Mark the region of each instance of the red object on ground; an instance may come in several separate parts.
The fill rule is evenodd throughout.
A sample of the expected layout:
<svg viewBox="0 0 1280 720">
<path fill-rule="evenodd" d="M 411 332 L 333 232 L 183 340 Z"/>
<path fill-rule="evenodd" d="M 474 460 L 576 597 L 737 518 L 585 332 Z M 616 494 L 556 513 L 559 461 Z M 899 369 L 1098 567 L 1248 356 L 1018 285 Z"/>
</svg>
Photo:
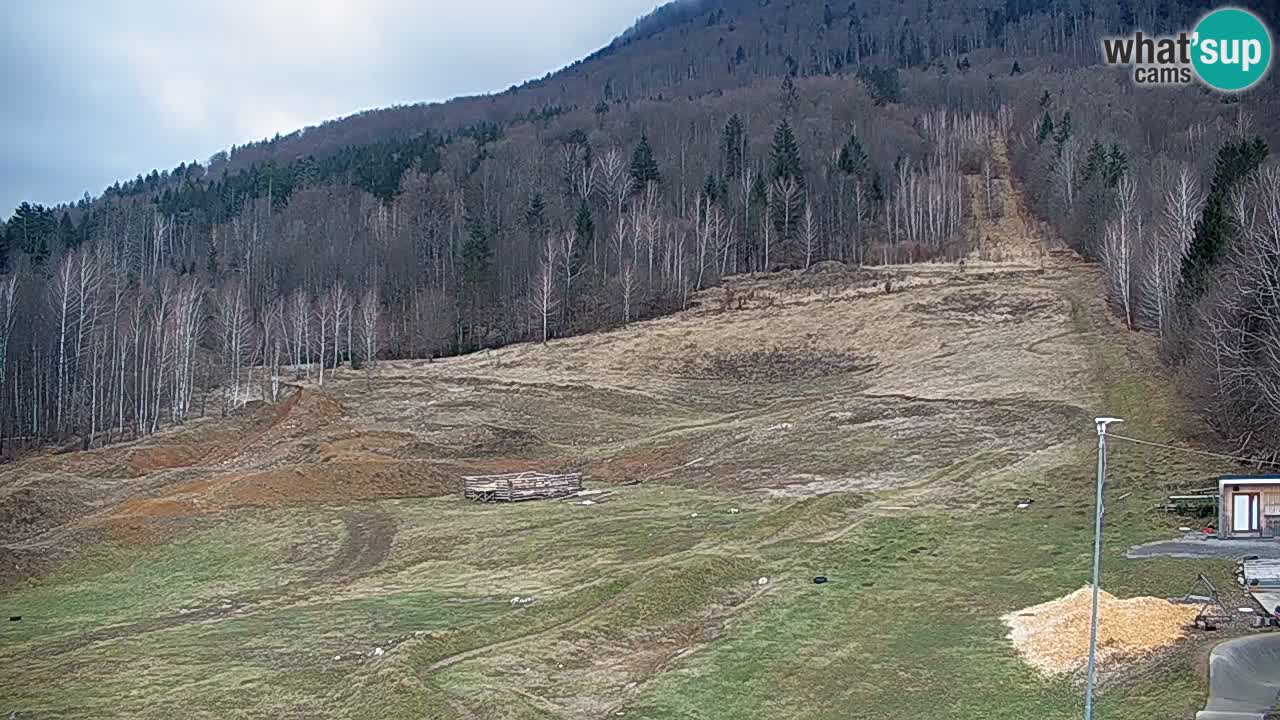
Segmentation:
<svg viewBox="0 0 1280 720">
<path fill-rule="evenodd" d="M 1211 526 L 1206 526 L 1206 527 L 1202 529 L 1205 534 L 1213 534 L 1215 531 L 1213 527 Z"/>
</svg>

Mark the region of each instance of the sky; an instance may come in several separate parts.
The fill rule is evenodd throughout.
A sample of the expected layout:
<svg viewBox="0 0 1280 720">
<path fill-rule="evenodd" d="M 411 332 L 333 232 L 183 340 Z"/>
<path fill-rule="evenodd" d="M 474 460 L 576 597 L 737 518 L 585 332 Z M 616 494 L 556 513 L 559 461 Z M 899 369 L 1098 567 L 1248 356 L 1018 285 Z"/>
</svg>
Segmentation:
<svg viewBox="0 0 1280 720">
<path fill-rule="evenodd" d="M 24 200 L 51 205 L 101 193 L 110 183 L 194 160 L 206 161 L 214 152 L 366 109 L 496 91 L 555 70 L 602 47 L 659 3 L 652 0 L 71 0 L 7 0 L 0 15 L 0 219 Z"/>
</svg>

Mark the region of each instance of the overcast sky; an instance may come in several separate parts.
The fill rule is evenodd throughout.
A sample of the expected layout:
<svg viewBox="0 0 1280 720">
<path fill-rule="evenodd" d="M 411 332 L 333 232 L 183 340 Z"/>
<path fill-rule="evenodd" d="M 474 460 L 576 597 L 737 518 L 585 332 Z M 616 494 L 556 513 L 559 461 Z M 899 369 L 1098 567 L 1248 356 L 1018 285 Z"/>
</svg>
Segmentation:
<svg viewBox="0 0 1280 720">
<path fill-rule="evenodd" d="M 113 182 L 196 159 L 203 162 L 216 151 L 366 109 L 500 90 L 565 65 L 599 48 L 660 2 L 651 0 L 5 0 L 0 17 L 0 218 L 7 217 L 22 199 L 49 204 L 77 199 L 87 191 L 96 196 Z"/>
</svg>

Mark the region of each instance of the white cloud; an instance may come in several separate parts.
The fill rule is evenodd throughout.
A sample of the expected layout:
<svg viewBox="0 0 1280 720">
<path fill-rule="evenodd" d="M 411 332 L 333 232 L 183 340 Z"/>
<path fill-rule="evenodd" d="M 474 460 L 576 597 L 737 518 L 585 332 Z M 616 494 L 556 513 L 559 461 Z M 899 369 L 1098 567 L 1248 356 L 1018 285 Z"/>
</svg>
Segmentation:
<svg viewBox="0 0 1280 720">
<path fill-rule="evenodd" d="M 567 64 L 600 47 L 657 4 L 656 0 L 563 0 L 557 4 L 510 0 L 428 1 L 396 0 L 129 0 L 87 3 L 64 0 L 19 0 L 0 36 L 0 93 L 30 101 L 0 111 L 6 146 L 0 149 L 0 216 L 22 199 L 50 203 L 75 199 L 86 190 L 95 194 L 114 181 L 190 159 L 202 159 L 219 149 L 369 108 L 499 90 Z"/>
</svg>

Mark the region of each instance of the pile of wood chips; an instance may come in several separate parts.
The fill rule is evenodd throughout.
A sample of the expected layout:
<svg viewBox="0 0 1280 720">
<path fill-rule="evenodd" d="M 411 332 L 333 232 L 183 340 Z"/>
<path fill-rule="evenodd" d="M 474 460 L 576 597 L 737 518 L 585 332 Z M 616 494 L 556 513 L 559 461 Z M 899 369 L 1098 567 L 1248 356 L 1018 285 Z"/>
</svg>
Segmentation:
<svg viewBox="0 0 1280 720">
<path fill-rule="evenodd" d="M 1086 667 L 1090 639 L 1092 588 L 1087 586 L 1062 598 L 1011 613 L 1001 618 L 1010 629 L 1009 638 L 1026 661 L 1042 673 L 1051 676 L 1071 673 Z M 1141 597 L 1122 600 L 1102 590 L 1099 597 L 1098 666 L 1103 669 L 1134 661 L 1175 644 L 1185 636 L 1198 611 L 1198 606 L 1175 604 L 1161 598 Z"/>
</svg>

